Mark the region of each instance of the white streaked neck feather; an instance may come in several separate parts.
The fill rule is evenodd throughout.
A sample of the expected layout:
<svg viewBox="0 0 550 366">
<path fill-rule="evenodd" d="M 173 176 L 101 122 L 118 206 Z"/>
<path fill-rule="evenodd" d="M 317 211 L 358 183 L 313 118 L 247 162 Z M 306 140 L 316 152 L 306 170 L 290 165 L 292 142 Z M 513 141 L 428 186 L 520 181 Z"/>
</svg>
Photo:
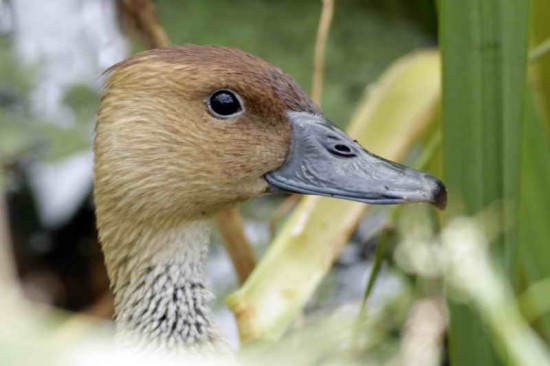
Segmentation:
<svg viewBox="0 0 550 366">
<path fill-rule="evenodd" d="M 211 293 L 206 289 L 206 277 L 205 268 L 208 250 L 209 226 L 206 221 L 193 221 L 176 228 L 157 230 L 145 228 L 130 230 L 122 230 L 120 226 L 108 236 L 102 238 L 106 255 L 106 262 L 115 296 L 115 306 L 118 338 L 125 343 L 126 340 L 143 345 L 149 345 L 169 349 L 188 349 L 194 345 L 199 347 L 216 342 L 219 338 L 214 329 L 208 304 L 212 297 Z"/>
</svg>

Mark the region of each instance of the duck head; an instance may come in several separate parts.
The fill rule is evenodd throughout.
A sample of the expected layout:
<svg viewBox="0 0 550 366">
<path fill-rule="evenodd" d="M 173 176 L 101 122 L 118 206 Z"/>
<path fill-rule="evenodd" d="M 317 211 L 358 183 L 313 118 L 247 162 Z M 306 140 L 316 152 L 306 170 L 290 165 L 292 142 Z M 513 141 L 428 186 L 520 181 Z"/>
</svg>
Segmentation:
<svg viewBox="0 0 550 366">
<path fill-rule="evenodd" d="M 388 161 L 369 152 L 327 120 L 294 80 L 277 68 L 254 56 L 233 48 L 189 45 L 152 50 L 135 56 L 109 69 L 99 112 L 96 139 L 95 189 L 98 214 L 102 212 L 140 222 L 173 223 L 179 219 L 198 219 L 209 216 L 230 205 L 268 192 L 279 191 L 329 196 L 369 203 L 388 204 L 407 202 L 429 202 L 443 208 L 445 202 L 445 188 L 439 180 L 425 173 Z"/>
</svg>

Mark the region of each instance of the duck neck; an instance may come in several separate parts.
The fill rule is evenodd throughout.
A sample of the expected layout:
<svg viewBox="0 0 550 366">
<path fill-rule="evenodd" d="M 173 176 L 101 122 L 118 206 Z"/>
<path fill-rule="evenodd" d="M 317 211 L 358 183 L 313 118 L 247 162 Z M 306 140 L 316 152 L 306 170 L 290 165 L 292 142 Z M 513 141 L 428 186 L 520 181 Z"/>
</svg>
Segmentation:
<svg viewBox="0 0 550 366">
<path fill-rule="evenodd" d="M 114 293 L 117 336 L 120 340 L 141 344 L 153 344 L 171 349 L 193 345 L 200 346 L 214 342 L 218 338 L 214 330 L 208 303 L 212 296 L 206 288 L 206 277 L 205 270 L 209 237 L 209 224 L 205 221 L 192 221 L 171 229 L 155 229 L 128 227 L 124 224 L 117 226 L 117 231 L 100 230 L 100 236 L 103 246 L 112 289 Z"/>
</svg>

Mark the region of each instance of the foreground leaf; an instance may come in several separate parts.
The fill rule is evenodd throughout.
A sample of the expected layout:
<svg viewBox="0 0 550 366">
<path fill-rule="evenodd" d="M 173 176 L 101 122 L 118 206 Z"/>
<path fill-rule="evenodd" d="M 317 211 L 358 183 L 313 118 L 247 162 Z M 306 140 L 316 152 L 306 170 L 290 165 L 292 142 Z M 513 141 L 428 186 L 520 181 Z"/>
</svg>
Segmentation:
<svg viewBox="0 0 550 366">
<path fill-rule="evenodd" d="M 528 2 L 524 0 L 441 0 L 440 15 L 443 68 L 443 112 L 445 181 L 450 192 L 451 205 L 460 206 L 465 213 L 473 214 L 494 203 L 505 201 L 507 208 L 499 224 L 507 229 L 504 238 L 493 246 L 494 254 L 511 281 L 515 282 L 517 251 L 517 203 L 519 187 L 519 172 L 521 135 L 526 79 L 528 13 Z M 498 363 L 490 338 L 481 325 L 478 317 L 462 304 L 451 303 L 450 357 L 452 365 L 492 365 Z"/>
</svg>

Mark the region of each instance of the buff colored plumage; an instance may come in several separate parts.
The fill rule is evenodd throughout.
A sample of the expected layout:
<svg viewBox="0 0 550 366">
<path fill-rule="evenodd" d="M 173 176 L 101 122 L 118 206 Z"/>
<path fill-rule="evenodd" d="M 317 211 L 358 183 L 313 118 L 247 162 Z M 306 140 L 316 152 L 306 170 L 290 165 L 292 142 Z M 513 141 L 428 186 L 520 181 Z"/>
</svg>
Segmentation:
<svg viewBox="0 0 550 366">
<path fill-rule="evenodd" d="M 179 350 L 219 343 L 220 338 L 213 324 L 208 304 L 211 295 L 206 288 L 205 264 L 209 234 L 208 219 L 222 209 L 273 190 L 291 191 L 301 193 L 327 195 L 366 202 L 387 204 L 409 201 L 444 203 L 445 189 L 436 178 L 382 159 L 370 153 L 327 121 L 294 80 L 277 68 L 254 56 L 232 48 L 188 45 L 152 50 L 137 55 L 108 70 L 96 127 L 94 191 L 98 231 L 115 300 L 116 322 L 120 339 L 172 350 Z"/>
</svg>

